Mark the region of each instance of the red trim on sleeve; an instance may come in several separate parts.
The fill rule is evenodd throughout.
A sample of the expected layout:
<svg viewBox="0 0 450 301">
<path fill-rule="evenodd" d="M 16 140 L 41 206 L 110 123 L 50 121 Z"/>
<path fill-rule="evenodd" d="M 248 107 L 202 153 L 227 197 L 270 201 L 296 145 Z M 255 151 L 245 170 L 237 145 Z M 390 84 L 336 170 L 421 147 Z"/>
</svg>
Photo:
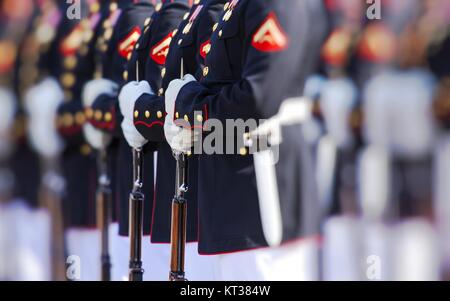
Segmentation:
<svg viewBox="0 0 450 301">
<path fill-rule="evenodd" d="M 133 124 L 136 126 L 141 125 L 148 127 L 146 128 L 152 128 L 152 127 L 157 125 L 164 126 L 164 122 L 160 121 L 156 121 L 149 124 L 143 121 L 137 121 Z"/>
</svg>

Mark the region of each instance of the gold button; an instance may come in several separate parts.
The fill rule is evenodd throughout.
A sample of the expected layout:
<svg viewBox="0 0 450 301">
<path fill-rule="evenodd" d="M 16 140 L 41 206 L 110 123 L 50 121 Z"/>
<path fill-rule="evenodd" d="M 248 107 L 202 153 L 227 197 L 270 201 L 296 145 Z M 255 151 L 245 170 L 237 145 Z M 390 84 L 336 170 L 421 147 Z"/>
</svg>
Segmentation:
<svg viewBox="0 0 450 301">
<path fill-rule="evenodd" d="M 157 12 L 161 10 L 162 6 L 162 3 L 158 3 L 158 4 L 155 8 L 155 9 Z"/>
<path fill-rule="evenodd" d="M 215 23 L 213 27 L 213 31 L 214 33 L 217 29 L 219 24 L 217 23 Z"/>
<path fill-rule="evenodd" d="M 77 64 L 77 60 L 75 56 L 70 56 L 64 59 L 64 64 L 65 68 L 71 70 L 75 68 Z"/>
<path fill-rule="evenodd" d="M 185 114 L 184 119 L 186 122 L 189 122 L 189 117 L 186 115 Z"/>
<path fill-rule="evenodd" d="M 158 111 L 157 114 L 157 118 L 160 119 L 163 117 L 163 113 L 160 111 Z"/>
<path fill-rule="evenodd" d="M 192 25 L 193 24 L 189 22 L 184 28 L 183 30 L 183 34 L 186 34 L 190 32 Z"/>
<path fill-rule="evenodd" d="M 103 36 L 106 41 L 109 41 L 112 37 L 113 33 L 113 29 L 111 28 L 107 28 L 105 31 Z"/>
<path fill-rule="evenodd" d="M 97 2 L 94 3 L 89 6 L 89 9 L 92 14 L 93 13 L 98 13 L 100 9 L 100 4 Z"/>
<path fill-rule="evenodd" d="M 231 2 L 226 2 L 228 3 L 225 3 L 224 7 L 224 11 L 228 10 L 230 3 Z"/>
<path fill-rule="evenodd" d="M 128 79 L 128 71 L 124 71 L 123 74 L 123 78 L 126 82 Z"/>
<path fill-rule="evenodd" d="M 110 112 L 106 112 L 108 113 L 105 113 L 104 120 L 107 122 L 111 122 L 112 120 L 112 114 Z"/>
<path fill-rule="evenodd" d="M 148 33 L 147 32 L 149 29 L 148 25 L 147 27 L 144 28 L 144 33 Z"/>
<path fill-rule="evenodd" d="M 161 77 L 164 78 L 166 73 L 166 68 L 162 68 L 161 73 Z"/>
<path fill-rule="evenodd" d="M 175 116 L 177 120 L 178 118 L 179 120 L 180 115 L 179 112 L 176 112 Z"/>
<path fill-rule="evenodd" d="M 63 121 L 62 121 L 65 127 L 69 127 L 73 126 L 74 120 L 73 116 L 69 113 L 67 113 L 63 115 Z"/>
<path fill-rule="evenodd" d="M 146 111 L 145 113 L 145 117 L 148 118 L 150 118 L 151 115 L 149 111 Z"/>
<path fill-rule="evenodd" d="M 158 92 L 159 96 L 162 96 L 164 94 L 164 90 L 162 87 L 161 90 L 160 88 Z"/>
<path fill-rule="evenodd" d="M 94 32 L 92 30 L 88 30 L 84 33 L 83 37 L 83 41 L 86 43 L 90 42 L 94 36 Z"/>
<path fill-rule="evenodd" d="M 81 146 L 80 151 L 82 155 L 86 156 L 90 154 L 91 154 L 92 150 L 92 149 L 89 145 L 85 144 Z"/>
<path fill-rule="evenodd" d="M 188 12 L 183 16 L 183 20 L 186 20 L 189 16 L 189 12 Z"/>
<path fill-rule="evenodd" d="M 181 38 L 178 42 L 178 45 L 181 45 L 183 41 Z"/>
<path fill-rule="evenodd" d="M 206 77 L 209 73 L 209 67 L 204 67 L 203 72 L 203 76 Z"/>
<path fill-rule="evenodd" d="M 200 2 L 200 0 L 195 0 L 194 3 L 196 5 L 198 5 Z"/>
<path fill-rule="evenodd" d="M 222 29 L 221 31 L 220 29 L 218 36 L 221 37 L 222 37 L 223 33 Z"/>
<path fill-rule="evenodd" d="M 232 15 L 232 10 L 228 10 L 225 14 L 223 18 L 223 21 L 228 22 Z"/>
<path fill-rule="evenodd" d="M 144 23 L 144 26 L 148 26 L 150 24 L 151 18 L 147 18 Z"/>
<path fill-rule="evenodd" d="M 92 119 L 92 118 L 94 114 L 93 109 L 91 108 L 86 108 L 85 110 L 86 116 L 88 119 Z"/>
<path fill-rule="evenodd" d="M 139 116 L 139 112 L 137 109 L 134 113 L 134 118 L 138 118 Z"/>
<path fill-rule="evenodd" d="M 197 115 L 196 119 L 197 119 L 198 122 L 203 122 L 203 116 L 201 115 Z"/>
<path fill-rule="evenodd" d="M 135 49 L 138 49 L 140 45 L 141 44 L 137 43 L 136 42 Z"/>
<path fill-rule="evenodd" d="M 72 88 L 75 83 L 76 79 L 74 75 L 75 74 L 70 73 L 66 73 L 62 75 L 61 81 L 62 83 L 65 88 Z"/>
<path fill-rule="evenodd" d="M 94 117 L 97 121 L 101 121 L 103 116 L 103 115 L 102 111 L 98 110 L 96 111 L 95 112 Z"/>
<path fill-rule="evenodd" d="M 106 28 L 110 28 L 111 27 L 111 23 L 110 20 L 106 20 L 103 22 L 103 26 L 106 30 Z"/>
<path fill-rule="evenodd" d="M 246 156 L 248 154 L 247 150 L 248 149 L 244 147 L 240 149 L 240 155 L 242 156 Z"/>
<path fill-rule="evenodd" d="M 114 11 L 118 9 L 118 4 L 114 2 L 112 3 L 111 3 L 109 7 L 110 11 Z"/>
<path fill-rule="evenodd" d="M 84 124 L 86 120 L 85 116 L 83 112 L 78 112 L 75 117 L 76 122 L 78 125 L 82 125 Z"/>
<path fill-rule="evenodd" d="M 205 46 L 204 49 L 205 54 L 208 55 L 211 50 L 211 44 L 209 44 Z"/>
</svg>

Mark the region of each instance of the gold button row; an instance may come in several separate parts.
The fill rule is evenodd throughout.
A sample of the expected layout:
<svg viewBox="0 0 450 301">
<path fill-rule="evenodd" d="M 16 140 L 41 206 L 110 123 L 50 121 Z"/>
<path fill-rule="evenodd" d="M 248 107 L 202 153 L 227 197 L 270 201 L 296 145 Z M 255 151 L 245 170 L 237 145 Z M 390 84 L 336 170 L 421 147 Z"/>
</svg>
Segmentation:
<svg viewBox="0 0 450 301">
<path fill-rule="evenodd" d="M 110 122 L 113 120 L 113 116 L 111 112 L 108 112 L 104 113 L 100 110 L 96 110 L 95 112 L 92 108 L 86 108 L 85 111 L 84 116 L 88 119 L 94 119 L 97 121 L 101 121 Z"/>
<path fill-rule="evenodd" d="M 60 127 L 71 127 L 75 125 L 81 126 L 85 124 L 86 120 L 86 115 L 82 112 L 77 112 L 76 114 L 66 113 L 59 117 L 58 119 L 58 123 Z"/>
<path fill-rule="evenodd" d="M 157 118 L 159 119 L 163 118 L 164 115 L 163 115 L 162 111 L 158 111 L 156 114 Z M 151 112 L 149 111 L 145 111 L 144 114 L 145 118 L 149 119 L 151 116 Z M 134 113 L 134 118 L 139 118 L 140 114 L 141 113 L 137 110 L 135 110 Z"/>
</svg>

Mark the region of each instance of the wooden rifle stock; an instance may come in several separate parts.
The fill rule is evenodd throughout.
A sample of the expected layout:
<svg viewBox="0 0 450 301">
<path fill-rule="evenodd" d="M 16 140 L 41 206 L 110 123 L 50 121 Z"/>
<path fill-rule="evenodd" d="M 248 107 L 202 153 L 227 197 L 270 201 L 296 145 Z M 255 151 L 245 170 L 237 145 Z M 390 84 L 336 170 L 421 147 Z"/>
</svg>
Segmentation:
<svg viewBox="0 0 450 301">
<path fill-rule="evenodd" d="M 97 194 L 97 226 L 101 234 L 101 281 L 111 281 L 111 261 L 109 251 L 109 226 L 112 221 L 112 192 L 110 186 L 110 181 L 107 172 L 107 163 L 106 151 L 102 150 L 99 155 L 99 169 L 100 173 Z"/>
<path fill-rule="evenodd" d="M 175 155 L 177 167 L 176 172 L 176 190 L 172 205 L 171 241 L 171 262 L 169 280 L 172 281 L 188 281 L 185 277 L 185 254 L 187 222 L 187 202 L 184 196 L 188 189 L 187 184 L 187 176 L 188 164 L 186 154 L 178 153 L 173 155 Z"/>
<path fill-rule="evenodd" d="M 50 249 L 51 253 L 51 269 L 52 279 L 55 281 L 66 281 L 66 254 L 64 232 L 64 224 L 62 204 L 62 197 L 65 187 L 64 180 L 53 168 L 47 168 L 44 174 L 40 189 L 39 195 L 41 207 L 47 209 L 51 218 L 51 239 L 50 243 L 51 245 Z"/>
</svg>

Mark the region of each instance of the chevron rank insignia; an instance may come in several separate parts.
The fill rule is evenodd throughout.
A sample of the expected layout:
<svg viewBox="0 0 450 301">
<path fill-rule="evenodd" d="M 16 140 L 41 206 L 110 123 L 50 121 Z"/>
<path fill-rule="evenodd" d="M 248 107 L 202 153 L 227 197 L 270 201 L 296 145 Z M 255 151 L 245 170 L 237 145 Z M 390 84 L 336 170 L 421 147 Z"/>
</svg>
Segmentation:
<svg viewBox="0 0 450 301">
<path fill-rule="evenodd" d="M 152 48 L 151 48 L 150 52 L 150 56 L 156 63 L 160 65 L 164 65 L 169 51 L 169 47 L 172 40 L 173 34 L 173 32 L 172 32 L 168 35 L 161 41 Z"/>
<path fill-rule="evenodd" d="M 141 35 L 141 31 L 139 27 L 135 27 L 127 36 L 127 37 L 120 42 L 118 48 L 119 55 L 125 58 L 128 58 L 128 56 L 133 50 L 135 46 Z"/>
<path fill-rule="evenodd" d="M 81 24 L 78 24 L 67 37 L 63 40 L 62 41 L 60 45 L 60 51 L 64 57 L 69 56 L 76 54 L 76 53 L 81 46 L 83 42 L 83 28 Z"/>
<path fill-rule="evenodd" d="M 397 51 L 397 39 L 393 32 L 385 25 L 375 23 L 368 26 L 363 35 L 362 40 L 359 46 L 358 52 L 363 58 L 369 61 L 381 63 L 387 63 L 392 60 L 395 56 Z"/>
<path fill-rule="evenodd" d="M 289 39 L 287 35 L 282 28 L 279 22 L 277 17 L 273 11 L 264 21 L 260 27 L 256 31 L 252 39 L 252 46 L 256 49 L 263 52 L 276 52 L 284 50 L 288 47 Z"/>
<path fill-rule="evenodd" d="M 201 44 L 200 50 L 200 54 L 203 58 L 204 60 L 209 53 L 211 49 L 211 41 L 209 40 Z"/>
</svg>

